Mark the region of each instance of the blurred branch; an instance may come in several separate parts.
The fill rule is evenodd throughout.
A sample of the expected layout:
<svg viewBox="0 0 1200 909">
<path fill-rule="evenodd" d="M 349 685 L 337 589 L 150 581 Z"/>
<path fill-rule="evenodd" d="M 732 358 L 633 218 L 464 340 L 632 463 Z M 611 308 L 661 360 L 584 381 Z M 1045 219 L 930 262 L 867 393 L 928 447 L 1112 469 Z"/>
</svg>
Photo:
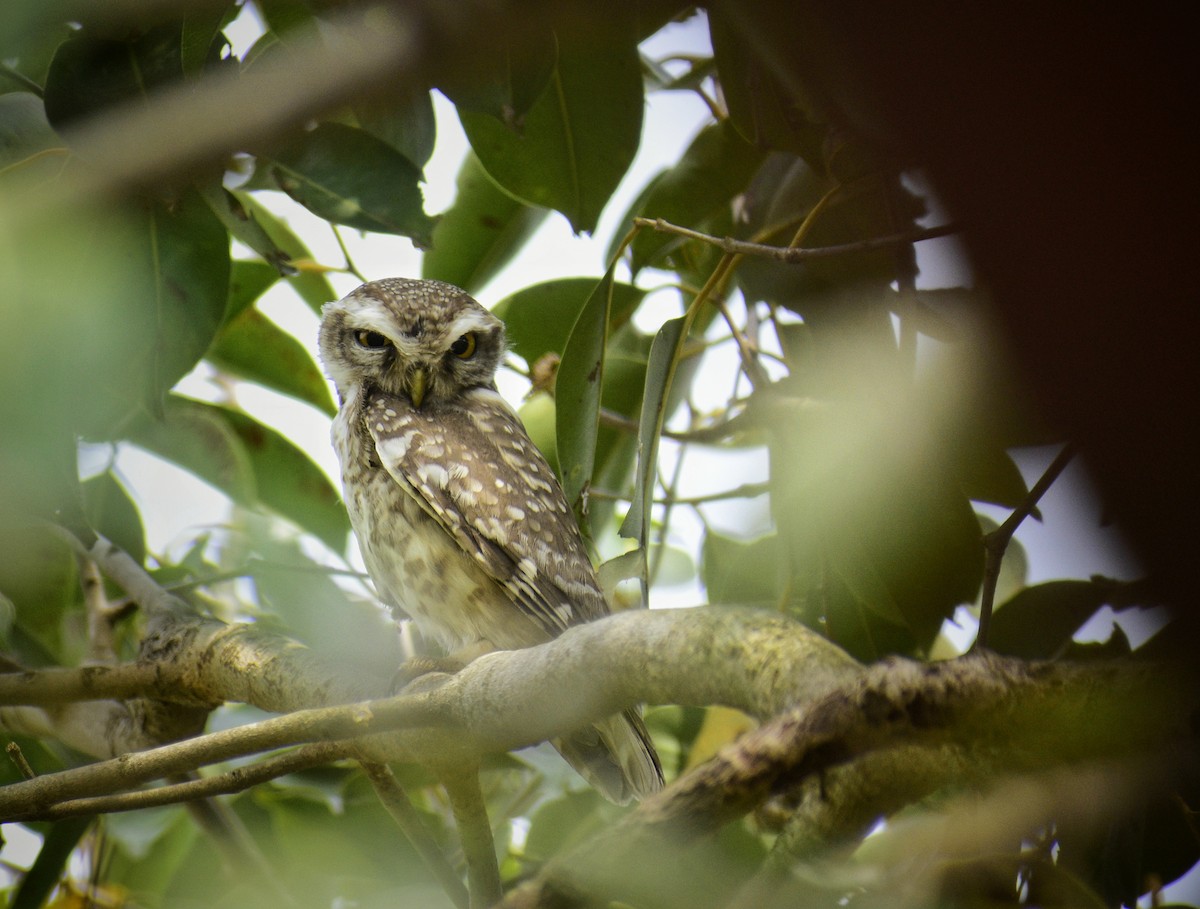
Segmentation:
<svg viewBox="0 0 1200 909">
<path fill-rule="evenodd" d="M 471 909 L 486 909 L 497 904 L 503 896 L 496 854 L 496 848 L 485 803 L 479 782 L 478 765 L 458 768 L 440 774 L 450 801 L 467 867 Z"/>
<path fill-rule="evenodd" d="M 0 77 L 6 78 L 19 85 L 23 89 L 36 95 L 39 97 L 43 97 L 43 89 L 39 84 L 18 71 L 7 63 L 0 61 Z"/>
<path fill-rule="evenodd" d="M 650 227 L 657 231 L 674 234 L 713 245 L 729 255 L 748 255 L 793 264 L 814 259 L 834 257 L 870 252 L 937 238 L 957 233 L 962 229 L 956 223 L 916 230 L 844 244 L 810 248 L 774 246 L 735 239 L 730 237 L 717 237 L 672 224 L 661 219 L 635 218 L 634 223 L 639 226 Z"/>
<path fill-rule="evenodd" d="M 357 678 L 353 667 L 328 662 L 292 641 L 249 626 L 226 626 L 199 620 L 177 623 L 173 636 L 161 628 L 155 650 L 162 654 L 163 673 L 190 698 L 244 701 L 286 715 L 169 744 L 0 788 L 0 818 L 24 817 L 68 800 L 104 795 L 229 759 L 305 742 L 345 740 L 403 728 L 405 732 L 361 742 L 363 760 L 408 760 L 441 769 L 475 762 L 480 755 L 505 751 L 546 740 L 643 700 L 662 703 L 728 703 L 764 717 L 799 699 L 807 699 L 860 670 L 858 664 L 833 645 L 794 622 L 759 610 L 723 609 L 627 612 L 571 629 L 553 641 L 529 650 L 492 653 L 480 658 L 454 676 L 424 675 L 398 696 L 362 702 L 363 691 L 385 691 L 391 680 Z M 712 648 L 714 640 L 726 642 L 722 665 L 711 667 L 697 657 Z M 593 678 L 588 697 L 577 697 L 579 677 Z M 95 704 L 75 705 L 85 717 L 97 714 Z M 779 666 L 801 666 L 804 670 L 780 675 Z M 493 693 L 505 691 L 503 709 L 497 709 Z M 53 728 L 40 728 L 37 734 L 54 736 Z"/>
<path fill-rule="evenodd" d="M 1043 474 L 1029 491 L 1025 499 L 998 528 L 984 536 L 985 562 L 984 575 L 981 593 L 981 605 L 978 629 L 971 650 L 986 648 L 994 606 L 994 602 L 1002 561 L 1008 545 L 1020 524 L 1030 515 L 1041 498 L 1074 457 L 1076 448 L 1071 442 L 1063 447 Z"/>
<path fill-rule="evenodd" d="M 267 758 L 255 764 L 236 768 L 222 773 L 147 789 L 110 795 L 85 797 L 66 800 L 45 809 L 22 817 L 23 821 L 55 821 L 66 817 L 138 810 L 240 792 L 264 782 L 311 767 L 323 765 L 347 756 L 349 751 L 348 747 L 332 743 L 319 743 L 300 747 L 286 753 Z"/>
<path fill-rule="evenodd" d="M 438 880 L 445 892 L 458 909 L 469 909 L 469 895 L 460 878 L 426 829 L 420 816 L 409 800 L 389 767 L 385 764 L 363 761 L 360 765 L 373 787 L 382 804 L 421 856 L 426 865 Z"/>
<path fill-rule="evenodd" d="M 897 747 L 951 748 L 962 765 L 989 773 L 1044 771 L 1084 760 L 1141 762 L 1160 759 L 1166 751 L 1176 766 L 1194 764 L 1195 754 L 1188 718 L 1195 706 L 1189 671 L 1133 663 L 1102 665 L 1039 664 L 984 653 L 936 665 L 896 659 L 877 664 L 818 700 L 788 710 L 723 749 L 716 757 L 651 798 L 603 832 L 560 854 L 533 879 L 508 895 L 504 907 L 589 906 L 589 891 L 603 892 L 606 899 L 638 904 L 649 897 L 648 887 L 670 887 L 661 872 L 672 865 L 669 856 L 698 848 L 727 822 L 741 816 L 773 794 L 785 794 L 807 783 L 817 787 L 820 799 L 830 797 L 820 782 L 839 767 L 851 772 L 862 758 Z M 644 855 L 654 855 L 654 876 L 638 871 Z M 1161 785 L 1161 776 L 1136 780 L 1134 786 Z"/>
</svg>

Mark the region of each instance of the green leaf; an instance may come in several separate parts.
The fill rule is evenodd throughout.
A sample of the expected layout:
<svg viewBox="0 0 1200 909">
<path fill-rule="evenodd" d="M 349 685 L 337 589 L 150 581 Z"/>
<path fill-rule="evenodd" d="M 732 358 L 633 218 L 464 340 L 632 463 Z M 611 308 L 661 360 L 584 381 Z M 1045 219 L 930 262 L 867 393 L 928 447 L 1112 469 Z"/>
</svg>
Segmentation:
<svg viewBox="0 0 1200 909">
<path fill-rule="evenodd" d="M 586 496 L 595 465 L 599 412 L 612 299 L 613 271 L 611 267 L 584 304 L 566 342 L 556 380 L 556 437 L 560 471 L 564 493 L 578 514 L 586 514 Z"/>
<path fill-rule="evenodd" d="M 646 373 L 637 440 L 637 461 L 633 497 L 628 513 L 619 530 L 619 535 L 636 540 L 640 550 L 647 551 L 651 507 L 656 475 L 658 446 L 666 414 L 670 384 L 677 364 L 680 347 L 687 328 L 687 318 L 682 316 L 665 322 L 656 335 L 652 344 Z M 648 596 L 648 576 L 643 572 L 642 579 L 643 596 Z"/>
<path fill-rule="evenodd" d="M 385 142 L 421 169 L 428 163 L 434 148 L 436 136 L 436 121 L 430 91 L 416 90 L 412 91 L 375 96 L 356 102 L 353 106 L 355 117 L 363 129 Z"/>
<path fill-rule="evenodd" d="M 541 805 L 531 816 L 529 831 L 525 845 L 525 853 L 535 861 L 545 861 L 600 832 L 614 820 L 614 809 L 606 803 L 592 790 L 584 789 L 566 794 Z"/>
<path fill-rule="evenodd" d="M 625 215 L 609 250 L 609 256 L 614 255 L 622 233 L 632 226 L 633 217 L 660 218 L 677 225 L 703 230 L 711 218 L 726 214 L 761 164 L 765 153 L 744 141 L 728 122 L 707 125 L 695 138 L 679 162 L 658 176 Z M 681 246 L 691 242 L 672 234 L 643 228 L 632 242 L 630 269 L 634 275 L 646 265 L 659 265 Z"/>
<path fill-rule="evenodd" d="M 238 197 L 215 181 L 198 185 L 198 190 L 213 212 L 233 237 L 257 253 L 281 275 L 296 274 L 288 255 L 273 239 L 255 216 L 254 212 L 247 208 Z"/>
<path fill-rule="evenodd" d="M 312 254 L 304 243 L 284 222 L 248 194 L 234 193 L 236 198 L 268 235 L 273 244 L 283 250 L 289 260 L 298 267 L 297 273 L 285 276 L 297 293 L 313 311 L 319 314 L 324 304 L 339 298 L 321 269 L 311 267 L 313 260 Z"/>
<path fill-rule="evenodd" d="M 239 12 L 239 6 L 228 2 L 224 7 L 215 4 L 195 9 L 183 18 L 182 24 L 181 45 L 181 62 L 184 73 L 191 76 L 200 74 L 206 66 L 220 63 L 221 53 L 227 42 L 221 31 Z"/>
<path fill-rule="evenodd" d="M 458 66 L 443 75 L 437 87 L 453 102 L 460 112 L 467 111 L 488 115 L 519 134 L 524 129 L 526 114 L 543 94 L 554 74 L 557 52 L 557 42 L 552 31 L 525 27 L 515 42 L 506 34 L 497 35 L 494 40 L 479 44 L 468 65 Z"/>
<path fill-rule="evenodd" d="M 79 584 L 76 560 L 66 545 L 45 526 L 0 522 L 0 546 L 5 555 L 0 561 L 0 593 L 15 607 L 17 627 L 37 644 L 29 649 L 14 647 L 12 651 L 17 658 L 33 666 L 41 665 L 47 658 L 62 659 L 63 617 L 79 603 Z"/>
<path fill-rule="evenodd" d="M 550 81 L 529 110 L 519 133 L 497 117 L 460 108 L 459 115 L 466 135 L 487 172 L 506 190 L 527 203 L 562 211 L 576 232 L 592 232 L 604 207 L 635 156 L 640 138 L 643 104 L 640 62 L 633 34 L 612 41 L 560 40 L 556 63 Z"/>
<path fill-rule="evenodd" d="M 597 289 L 597 282 L 605 279 L 580 277 L 553 280 L 524 288 L 497 303 L 492 311 L 506 323 L 507 337 L 514 351 L 531 365 L 547 353 L 563 354 L 570 334 L 584 307 Z M 646 292 L 629 284 L 610 281 L 612 292 L 611 326 L 614 331 L 628 321 Z"/>
<path fill-rule="evenodd" d="M 385 688 L 403 657 L 393 621 L 378 606 L 362 597 L 352 597 L 332 579 L 326 567 L 310 559 L 296 540 L 280 539 L 269 533 L 253 533 L 251 542 L 255 552 L 263 557 L 248 562 L 262 604 L 281 618 L 288 633 L 333 662 L 352 662 L 364 673 L 374 674 Z"/>
<path fill-rule="evenodd" d="M 226 325 L 255 303 L 280 277 L 278 271 L 264 262 L 241 260 L 234 260 L 231 265 L 229 295 L 226 307 Z"/>
<path fill-rule="evenodd" d="M 432 241 L 433 220 L 424 213 L 421 187 L 422 171 L 402 154 L 368 132 L 345 124 L 325 122 L 276 150 L 269 166 L 276 183 L 295 200 L 320 217 L 330 221 L 364 230 L 408 236 L 420 247 L 427 247 Z"/>
<path fill-rule="evenodd" d="M 457 195 L 453 206 L 442 214 L 433 232 L 432 247 L 422 258 L 422 277 L 445 281 L 475 294 L 512 259 L 546 217 L 548 210 L 527 205 L 500 190 L 482 167 L 474 153 L 468 151 L 457 177 Z"/>
<path fill-rule="evenodd" d="M 115 380 L 95 390 L 106 399 L 82 428 L 85 434 L 97 438 L 120 438 L 122 425 L 142 410 L 158 410 L 164 394 L 195 366 L 210 345 L 224 317 L 229 287 L 230 263 L 228 233 L 195 190 L 187 190 L 171 204 L 148 206 L 137 217 L 136 248 L 130 248 L 125 266 L 128 292 L 135 295 L 142 309 L 139 320 L 125 327 L 133 338 L 146 338 L 141 346 L 135 345 L 123 362 L 114 365 Z"/>
<path fill-rule="evenodd" d="M 751 540 L 740 540 L 709 529 L 704 537 L 701 561 L 701 578 L 710 604 L 756 605 L 773 606 L 778 604 L 782 590 L 783 564 L 781 539 L 774 533 Z"/>
<path fill-rule="evenodd" d="M 52 179 L 60 173 L 65 159 L 65 149 L 62 142 L 47 120 L 43 100 L 28 92 L 14 92 L 0 95 L 0 179 L 9 180 L 17 177 L 29 181 L 44 181 Z M 46 154 L 47 150 L 57 148 L 64 149 L 62 154 Z"/>
<path fill-rule="evenodd" d="M 247 308 L 224 325 L 207 354 L 207 359 L 216 366 L 241 377 L 311 404 L 330 415 L 337 412 L 321 371 L 305 346 L 256 309 Z"/>
<path fill-rule="evenodd" d="M 813 403 L 802 398 L 772 400 L 766 419 L 771 427 L 771 509 L 784 543 L 797 597 L 816 601 L 829 596 L 825 617 L 831 626 L 849 628 L 863 642 L 875 636 L 895 637 L 890 626 L 903 625 L 920 646 L 928 646 L 957 605 L 974 601 L 982 577 L 983 551 L 980 528 L 970 504 L 944 463 L 937 443 L 922 431 L 918 408 L 870 380 L 850 400 Z M 855 381 L 864 381 L 870 364 L 847 359 L 859 369 Z M 884 368 L 874 378 L 883 383 L 891 373 Z M 831 585 L 836 581 L 841 589 L 835 598 Z"/>
<path fill-rule="evenodd" d="M 175 463 L 218 488 L 236 502 L 251 507 L 263 505 L 298 524 L 340 553 L 344 548 L 349 528 L 348 518 L 338 496 L 321 470 L 286 437 L 237 411 L 172 395 L 160 420 L 141 422 L 132 428 L 129 440 Z"/>
<path fill-rule="evenodd" d="M 139 510 L 127 491 L 110 470 L 81 483 L 84 512 L 92 528 L 119 546 L 140 564 L 145 561 L 145 534 Z"/>
</svg>

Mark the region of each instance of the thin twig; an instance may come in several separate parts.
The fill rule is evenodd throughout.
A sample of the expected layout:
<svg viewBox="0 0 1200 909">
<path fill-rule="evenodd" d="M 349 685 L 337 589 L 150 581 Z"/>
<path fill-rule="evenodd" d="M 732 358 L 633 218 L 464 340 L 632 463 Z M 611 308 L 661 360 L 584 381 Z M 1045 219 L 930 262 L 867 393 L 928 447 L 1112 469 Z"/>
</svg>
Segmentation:
<svg viewBox="0 0 1200 909">
<path fill-rule="evenodd" d="M 768 375 L 758 359 L 759 352 L 757 343 L 750 340 L 735 322 L 727 306 L 723 300 L 717 299 L 714 304 L 726 322 L 737 347 L 742 364 L 742 370 L 750 383 L 753 390 L 768 385 L 770 380 Z"/>
<path fill-rule="evenodd" d="M 360 765 L 384 807 L 416 850 L 428 868 L 440 882 L 446 894 L 459 909 L 469 909 L 469 895 L 459 875 L 451 865 L 426 828 L 424 822 L 387 765 L 361 760 Z"/>
<path fill-rule="evenodd" d="M 974 651 L 986 648 L 1001 564 L 1008 545 L 1020 524 L 1030 515 L 1040 499 L 1074 457 L 1076 449 L 1073 443 L 1067 443 L 1031 489 L 1025 499 L 997 529 L 985 535 L 983 539 L 985 554 L 984 576 L 981 593 L 981 607 L 976 639 L 969 650 Z"/>
<path fill-rule="evenodd" d="M 717 237 L 672 224 L 661 219 L 635 218 L 635 224 L 652 228 L 658 231 L 675 234 L 714 245 L 730 255 L 748 255 L 793 264 L 811 260 L 870 252 L 937 238 L 959 232 L 961 228 L 953 223 L 930 228 L 926 228 L 844 244 L 809 248 L 775 246 L 739 240 L 729 237 Z"/>
<path fill-rule="evenodd" d="M 236 793 L 284 775 L 327 763 L 347 755 L 350 749 L 335 743 L 315 743 L 267 758 L 255 764 L 208 776 L 137 791 L 72 799 L 11 819 L 23 821 L 51 821 L 73 816 L 133 811 Z"/>
<path fill-rule="evenodd" d="M 35 778 L 37 774 L 29 763 L 18 743 L 11 741 L 6 746 L 6 752 L 17 768 L 23 778 L 27 780 Z"/>
<path fill-rule="evenodd" d="M 446 719 L 421 696 L 396 695 L 390 698 L 348 705 L 303 710 L 248 725 L 231 728 L 40 777 L 0 788 L 0 818 L 26 815 L 62 801 L 92 796 L 193 770 L 214 763 L 287 746 L 318 741 L 337 741 L 398 728 L 406 724 L 435 724 Z"/>
<path fill-rule="evenodd" d="M 683 443 L 694 442 L 704 444 L 713 444 L 721 442 L 742 429 L 742 424 L 746 421 L 744 412 L 716 424 L 683 431 L 662 430 L 660 437 Z M 639 422 L 611 409 L 601 408 L 599 412 L 600 423 L 605 426 L 635 433 L 639 430 Z"/>
</svg>

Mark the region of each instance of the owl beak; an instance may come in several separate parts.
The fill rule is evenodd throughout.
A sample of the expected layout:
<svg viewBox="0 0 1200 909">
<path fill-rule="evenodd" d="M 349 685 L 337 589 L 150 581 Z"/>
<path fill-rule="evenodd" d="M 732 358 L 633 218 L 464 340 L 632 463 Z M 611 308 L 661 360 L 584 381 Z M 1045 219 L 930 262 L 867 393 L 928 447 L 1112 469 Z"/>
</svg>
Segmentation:
<svg viewBox="0 0 1200 909">
<path fill-rule="evenodd" d="M 421 406 L 426 393 L 429 374 L 427 368 L 417 368 L 410 373 L 408 381 L 410 397 L 414 406 L 419 409 Z"/>
</svg>

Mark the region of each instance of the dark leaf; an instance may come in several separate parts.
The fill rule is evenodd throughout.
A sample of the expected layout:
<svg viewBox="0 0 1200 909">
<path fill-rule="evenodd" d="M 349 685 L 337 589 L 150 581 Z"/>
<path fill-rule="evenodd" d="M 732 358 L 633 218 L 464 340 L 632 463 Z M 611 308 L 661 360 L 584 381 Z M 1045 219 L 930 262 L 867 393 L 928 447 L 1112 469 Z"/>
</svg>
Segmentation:
<svg viewBox="0 0 1200 909">
<path fill-rule="evenodd" d="M 233 237 L 257 253 L 281 275 L 295 274 L 287 253 L 274 241 L 255 216 L 254 212 L 246 207 L 239 197 L 215 182 L 200 184 L 198 190 L 213 212 Z"/>
<path fill-rule="evenodd" d="M 767 419 L 773 427 L 771 451 L 772 510 L 782 538 L 796 596 L 826 603 L 826 620 L 830 626 L 857 627 L 860 621 L 834 614 L 833 609 L 866 610 L 887 626 L 906 627 L 914 640 L 927 647 L 957 605 L 974 601 L 982 577 L 983 557 L 980 528 L 969 502 L 941 462 L 938 448 L 921 432 L 911 405 L 871 384 L 863 389 L 864 400 L 814 403 L 801 398 L 774 401 Z M 873 386 L 878 400 L 865 400 Z M 878 631 L 894 636 L 886 626 Z"/>
<path fill-rule="evenodd" d="M 276 183 L 294 199 L 320 217 L 330 221 L 364 230 L 408 236 L 420 247 L 430 245 L 434 221 L 424 213 L 421 187 L 422 171 L 401 153 L 369 133 L 344 124 L 325 122 L 276 150 L 269 166 Z"/>
<path fill-rule="evenodd" d="M 85 514 L 91 527 L 99 533 L 119 546 L 140 564 L 145 562 L 145 533 L 138 507 L 120 481 L 109 471 L 90 479 L 81 484 Z"/>
<path fill-rule="evenodd" d="M 696 137 L 680 161 L 657 177 L 621 221 L 609 251 L 610 258 L 614 255 L 622 234 L 631 226 L 634 217 L 660 218 L 668 222 L 702 231 L 713 217 L 729 214 L 734 198 L 742 191 L 763 161 L 763 152 L 747 144 L 727 122 L 705 126 Z M 675 235 L 643 228 L 632 243 L 630 268 L 634 275 L 646 265 L 658 265 L 676 249 L 688 242 Z"/>
<path fill-rule="evenodd" d="M 227 302 L 225 324 L 235 319 L 258 300 L 280 277 L 278 271 L 264 262 L 241 260 L 234 260 L 231 264 L 231 271 L 229 297 Z"/>
<path fill-rule="evenodd" d="M 229 45 L 221 31 L 240 11 L 238 5 L 229 3 L 222 7 L 215 4 L 199 7 L 183 18 L 181 40 L 181 62 L 184 73 L 189 76 L 197 75 L 207 66 L 217 63 L 221 58 L 222 51 Z"/>
<path fill-rule="evenodd" d="M 826 128 L 815 113 L 804 108 L 801 100 L 780 82 L 769 63 L 760 56 L 756 48 L 728 17 L 712 9 L 709 13 L 710 32 L 716 68 L 731 120 L 748 142 L 760 148 L 790 151 L 802 156 L 814 169 L 825 170 L 824 144 Z"/>
<path fill-rule="evenodd" d="M 597 278 L 580 277 L 554 280 L 524 288 L 496 304 L 492 312 L 505 321 L 509 340 L 514 351 L 531 364 L 547 353 L 563 354 L 569 336 L 583 308 L 597 288 Z M 646 293 L 642 290 L 629 284 L 611 281 L 612 295 L 611 330 L 615 330 L 626 323 Z"/>
<path fill-rule="evenodd" d="M 453 102 L 460 112 L 470 112 L 491 117 L 518 133 L 523 131 L 526 116 L 535 103 L 543 96 L 554 74 L 558 50 L 557 42 L 552 32 L 527 30 L 518 39 L 518 46 L 503 35 L 480 48 L 482 52 L 473 59 L 470 69 L 463 67 L 445 76 L 437 87 Z"/>
<path fill-rule="evenodd" d="M 453 206 L 441 215 L 433 232 L 432 248 L 423 256 L 421 277 L 446 281 L 474 294 L 512 259 L 547 216 L 548 209 L 526 205 L 498 188 L 469 150 L 457 177 L 457 195 Z"/>
<path fill-rule="evenodd" d="M 594 471 L 600 404 L 612 298 L 613 273 L 611 268 L 585 302 L 566 342 L 556 380 L 556 435 L 559 466 L 564 492 L 578 514 L 586 514 L 586 495 Z"/>
<path fill-rule="evenodd" d="M 1096 578 L 1088 581 L 1074 580 L 1052 581 L 1024 588 L 997 609 L 993 617 L 987 645 L 996 652 L 1033 659 L 1043 659 L 1051 657 L 1068 644 L 1075 632 L 1103 605 L 1109 601 L 1114 585 L 1105 579 Z"/>
<path fill-rule="evenodd" d="M 576 232 L 590 232 L 635 155 L 640 139 L 643 99 L 638 51 L 632 34 L 619 40 L 589 42 L 581 39 L 561 42 L 552 78 L 527 113 L 520 133 L 495 116 L 460 109 L 460 118 L 469 141 L 488 173 L 508 192 L 530 204 L 558 210 L 566 216 Z"/>
<path fill-rule="evenodd" d="M 354 115 L 363 129 L 385 142 L 418 167 L 422 168 L 428 163 L 434 148 L 436 136 L 436 124 L 430 91 L 415 90 L 407 93 L 387 93 L 357 102 L 353 107 Z"/>
<path fill-rule="evenodd" d="M 60 45 L 49 70 L 45 87 L 46 112 L 50 122 L 56 128 L 131 98 L 145 96 L 156 88 L 182 80 L 181 25 L 173 23 L 153 27 L 128 42 L 95 37 L 83 32 Z"/>
<path fill-rule="evenodd" d="M 892 234 L 912 227 L 924 210 L 923 203 L 900 184 L 898 177 L 877 177 L 842 185 L 814 171 L 803 159 L 778 152 L 767 157 L 745 192 L 737 236 L 787 247 L 819 203 L 823 206 L 808 224 L 798 245 L 809 248 L 839 245 Z M 750 298 L 778 302 L 807 318 L 823 315 L 810 307 L 825 307 L 828 293 L 859 293 L 865 285 L 883 300 L 903 260 L 906 268 L 913 268 L 912 250 L 885 250 L 822 258 L 791 265 L 749 257 L 738 271 L 739 281 Z"/>
</svg>

